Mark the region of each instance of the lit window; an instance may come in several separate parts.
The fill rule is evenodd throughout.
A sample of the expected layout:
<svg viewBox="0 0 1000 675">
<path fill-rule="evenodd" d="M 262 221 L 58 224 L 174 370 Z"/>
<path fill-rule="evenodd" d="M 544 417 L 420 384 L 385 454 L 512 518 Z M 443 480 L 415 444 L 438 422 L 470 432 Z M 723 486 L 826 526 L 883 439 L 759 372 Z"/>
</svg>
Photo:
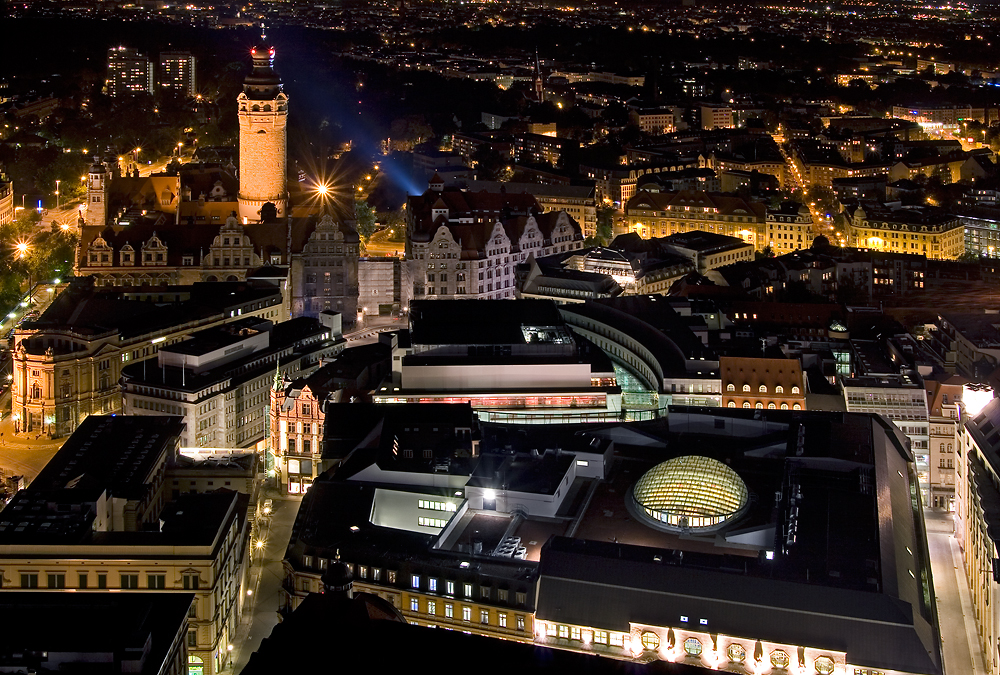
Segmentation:
<svg viewBox="0 0 1000 675">
<path fill-rule="evenodd" d="M 471 611 L 472 613 L 471 607 L 463 606 L 462 609 L 462 620 L 466 622 L 471 622 Z"/>
<path fill-rule="evenodd" d="M 795 403 L 794 405 L 793 403 L 793 410 L 801 410 L 801 406 L 799 403 Z"/>
<path fill-rule="evenodd" d="M 744 384 L 742 390 L 744 392 L 750 392 L 751 390 L 750 385 L 748 384 Z"/>
<path fill-rule="evenodd" d="M 620 647 L 624 646 L 624 634 L 620 633 L 610 633 L 610 645 Z"/>
<path fill-rule="evenodd" d="M 507 628 L 507 614 L 502 612 L 498 612 L 498 625 L 503 628 Z"/>
<path fill-rule="evenodd" d="M 751 408 L 751 404 L 747 401 L 745 401 L 744 400 L 742 408 L 747 409 Z"/>
<path fill-rule="evenodd" d="M 568 626 L 562 625 L 558 625 L 558 637 L 563 638 L 568 638 L 569 632 Z"/>
<path fill-rule="evenodd" d="M 420 589 L 420 579 L 419 575 L 411 575 L 411 587 L 415 589 Z"/>
<path fill-rule="evenodd" d="M 820 656 L 814 662 L 814 666 L 818 675 L 830 675 L 834 673 L 835 667 L 834 661 L 829 656 Z"/>
<path fill-rule="evenodd" d="M 757 402 L 754 407 L 756 408 L 754 409 L 763 409 L 763 403 L 761 402 Z"/>
<path fill-rule="evenodd" d="M 780 407 L 780 409 L 784 410 L 788 410 L 789 408 L 788 404 L 786 403 L 782 403 Z"/>
<path fill-rule="evenodd" d="M 740 643 L 731 643 L 727 649 L 727 654 L 731 662 L 742 663 L 746 658 L 746 649 Z"/>
<path fill-rule="evenodd" d="M 600 644 L 608 644 L 608 635 L 607 631 L 595 630 L 594 633 L 594 642 Z"/>
<path fill-rule="evenodd" d="M 654 650 L 658 649 L 660 643 L 660 639 L 658 635 L 651 631 L 647 631 L 641 634 L 641 641 L 644 648 L 650 650 Z"/>
<path fill-rule="evenodd" d="M 767 388 L 766 385 L 762 385 L 764 384 L 760 385 L 758 390 L 760 394 L 761 393 L 765 393 L 767 392 Z"/>
<path fill-rule="evenodd" d="M 798 386 L 793 386 L 791 390 L 791 393 L 794 394 L 799 394 L 800 392 L 800 390 Z"/>
<path fill-rule="evenodd" d="M 790 662 L 788 653 L 782 650 L 775 650 L 771 652 L 770 659 L 771 663 L 774 668 L 787 668 Z"/>
<path fill-rule="evenodd" d="M 685 653 L 690 656 L 698 656 L 702 653 L 703 649 L 702 643 L 697 639 L 692 637 L 686 639 L 683 644 Z"/>
<path fill-rule="evenodd" d="M 468 583 L 464 584 L 464 593 L 465 597 L 467 597 L 471 598 L 473 592 L 473 588 L 472 584 Z"/>
<path fill-rule="evenodd" d="M 410 610 L 414 612 L 418 612 L 419 610 L 419 600 L 416 598 L 411 598 L 410 603 Z"/>
<path fill-rule="evenodd" d="M 446 594 L 454 596 L 455 592 L 455 583 L 452 581 L 446 581 Z"/>
<path fill-rule="evenodd" d="M 428 590 L 431 592 L 437 592 L 437 578 L 428 578 Z"/>
<path fill-rule="evenodd" d="M 480 615 L 481 613 L 480 620 L 481 624 L 489 624 L 489 610 L 482 609 Z"/>
<path fill-rule="evenodd" d="M 734 408 L 736 407 L 736 403 L 733 401 L 729 401 L 728 404 L 727 404 L 729 408 Z"/>
<path fill-rule="evenodd" d="M 550 637 L 555 637 L 557 633 L 557 628 L 555 624 L 546 624 L 546 635 Z"/>
<path fill-rule="evenodd" d="M 436 601 L 428 601 L 427 606 L 427 613 L 430 615 L 436 615 Z"/>
<path fill-rule="evenodd" d="M 733 384 L 728 384 L 727 387 L 727 391 L 733 392 L 734 390 L 735 392 L 735 385 Z"/>
<path fill-rule="evenodd" d="M 779 394 L 782 394 L 783 392 L 783 388 L 781 385 L 777 385 L 775 388 L 775 392 Z"/>
<path fill-rule="evenodd" d="M 776 409 L 776 405 L 772 402 L 770 402 L 767 407 L 767 408 L 772 410 L 775 409 Z"/>
<path fill-rule="evenodd" d="M 450 603 L 445 603 L 444 607 L 445 609 L 445 616 L 448 618 L 453 618 L 454 615 L 453 610 L 453 605 Z"/>
</svg>

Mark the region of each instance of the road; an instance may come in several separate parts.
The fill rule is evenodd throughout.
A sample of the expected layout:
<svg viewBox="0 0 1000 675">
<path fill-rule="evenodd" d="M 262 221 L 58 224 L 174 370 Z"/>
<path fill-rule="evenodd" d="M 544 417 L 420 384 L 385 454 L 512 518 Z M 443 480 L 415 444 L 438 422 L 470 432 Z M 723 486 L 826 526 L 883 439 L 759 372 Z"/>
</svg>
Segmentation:
<svg viewBox="0 0 1000 675">
<path fill-rule="evenodd" d="M 283 561 L 301 499 L 295 496 L 282 496 L 276 488 L 267 488 L 261 497 L 273 499 L 273 514 L 262 523 L 261 538 L 264 542 L 263 558 L 255 556 L 251 567 L 248 603 L 245 607 L 243 618 L 234 640 L 233 668 L 231 672 L 240 673 L 252 654 L 277 623 L 281 584 L 284 577 Z"/>
<path fill-rule="evenodd" d="M 372 256 L 402 257 L 405 247 L 405 242 L 401 241 L 390 241 L 389 238 L 393 231 L 387 228 L 376 232 L 371 236 L 366 244 L 367 255 Z"/>
<path fill-rule="evenodd" d="M 929 508 L 925 513 L 935 595 L 945 663 L 945 672 L 949 675 L 985 675 L 981 651 L 977 645 L 977 633 L 967 580 L 957 542 L 953 536 L 954 526 L 951 514 Z"/>
</svg>

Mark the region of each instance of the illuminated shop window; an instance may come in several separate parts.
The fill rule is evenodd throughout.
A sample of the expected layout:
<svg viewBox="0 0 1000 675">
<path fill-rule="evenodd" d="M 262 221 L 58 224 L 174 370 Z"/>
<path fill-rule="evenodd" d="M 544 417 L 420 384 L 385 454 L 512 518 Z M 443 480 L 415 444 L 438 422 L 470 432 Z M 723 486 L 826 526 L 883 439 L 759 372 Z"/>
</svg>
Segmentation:
<svg viewBox="0 0 1000 675">
<path fill-rule="evenodd" d="M 654 650 L 658 649 L 660 642 L 659 636 L 655 633 L 650 631 L 642 632 L 641 641 L 645 649 Z"/>
<path fill-rule="evenodd" d="M 685 653 L 690 656 L 698 656 L 702 653 L 703 649 L 702 643 L 697 639 L 692 637 L 686 639 L 683 644 Z"/>
<path fill-rule="evenodd" d="M 608 644 L 608 631 L 596 630 L 594 632 L 594 642 L 600 644 Z"/>
<path fill-rule="evenodd" d="M 770 655 L 770 659 L 771 663 L 774 668 L 787 668 L 790 662 L 788 653 L 782 650 L 773 650 Z"/>
<path fill-rule="evenodd" d="M 821 656 L 814 661 L 814 666 L 818 675 L 833 675 L 835 668 L 835 664 L 832 658 L 825 656 Z"/>
<path fill-rule="evenodd" d="M 727 649 L 727 655 L 731 662 L 741 663 L 745 661 L 746 657 L 746 649 L 742 644 L 736 643 L 731 643 Z"/>
</svg>

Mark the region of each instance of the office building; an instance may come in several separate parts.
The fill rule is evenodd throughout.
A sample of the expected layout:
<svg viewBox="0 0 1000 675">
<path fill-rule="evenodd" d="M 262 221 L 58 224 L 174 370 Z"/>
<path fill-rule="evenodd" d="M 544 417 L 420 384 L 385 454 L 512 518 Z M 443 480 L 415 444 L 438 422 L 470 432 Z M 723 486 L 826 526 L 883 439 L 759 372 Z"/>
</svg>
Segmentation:
<svg viewBox="0 0 1000 675">
<path fill-rule="evenodd" d="M 701 192 L 680 191 L 655 193 L 639 192 L 624 207 L 628 231 L 637 233 L 644 238 L 699 231 L 730 237 L 737 237 L 758 250 L 767 246 L 767 208 L 763 203 L 749 202 L 739 197 Z"/>
<path fill-rule="evenodd" d="M 431 188 L 421 196 L 411 196 L 408 203 L 406 257 L 413 286 L 413 299 L 448 298 L 501 299 L 515 297 L 514 268 L 531 254 L 537 257 L 583 248 L 583 235 L 580 225 L 563 211 L 544 213 L 532 194 L 469 192 L 444 187 L 443 181 L 432 179 Z"/>
<path fill-rule="evenodd" d="M 120 381 L 122 367 L 154 358 L 160 349 L 182 340 L 192 332 L 224 324 L 236 319 L 255 317 L 276 321 L 286 318 L 279 289 L 272 287 L 255 288 L 245 283 L 218 283 L 163 287 L 95 288 L 92 278 L 76 278 L 36 320 L 24 322 L 15 330 L 13 346 L 12 415 L 16 432 L 58 438 L 72 433 L 88 414 L 120 413 L 122 404 Z"/>
<path fill-rule="evenodd" d="M 332 576 L 353 576 L 353 590 L 378 596 L 411 623 L 638 663 L 661 661 L 735 673 L 793 670 L 817 674 L 885 672 L 936 675 L 943 672 L 938 624 L 932 600 L 930 565 L 920 506 L 909 498 L 917 480 L 903 434 L 877 416 L 828 413 L 672 408 L 669 421 L 525 429 L 475 422 L 468 406 L 420 406 L 335 411 L 344 461 L 333 474 L 316 481 L 303 501 L 286 559 L 285 608 L 304 607 Z"/>
<path fill-rule="evenodd" d="M 181 442 L 183 447 L 218 448 L 255 448 L 261 451 L 268 426 L 269 390 L 276 376 L 304 377 L 320 366 L 322 359 L 332 357 L 342 350 L 346 341 L 330 324 L 332 317 L 326 316 L 326 323 L 310 318 L 302 317 L 279 323 L 255 317 L 244 318 L 219 326 L 195 332 L 188 338 L 159 348 L 155 363 L 152 359 L 122 367 L 121 380 L 123 399 L 122 412 L 127 415 L 163 415 L 182 416 L 186 425 Z"/>
<path fill-rule="evenodd" d="M 176 51 L 160 52 L 160 87 L 162 91 L 176 94 L 183 97 L 194 98 L 197 92 L 196 81 L 196 59 L 190 52 Z"/>
<path fill-rule="evenodd" d="M 222 488 L 203 493 L 189 492 L 170 499 L 171 467 L 177 456 L 183 424 L 178 417 L 98 416 L 90 416 L 64 444 L 27 489 L 19 491 L 0 514 L 0 569 L 3 575 L 0 599 L 27 590 L 62 596 L 68 591 L 92 596 L 97 607 L 111 594 L 134 591 L 184 598 L 189 625 L 184 639 L 190 667 L 200 668 L 203 675 L 215 675 L 230 663 L 229 645 L 235 637 L 246 595 L 249 534 L 248 495 Z"/>
<path fill-rule="evenodd" d="M 965 250 L 965 229 L 961 220 L 942 209 L 928 206 L 893 208 L 873 202 L 863 201 L 854 208 L 846 207 L 848 246 L 871 249 L 878 251 L 920 254 L 929 259 L 953 260 L 958 258 Z"/>
<path fill-rule="evenodd" d="M 588 340 L 574 335 L 553 302 L 538 300 L 503 301 L 429 300 L 411 302 L 408 331 L 397 336 L 393 349 L 392 374 L 372 396 L 377 403 L 468 402 L 478 410 L 522 418 L 526 422 L 542 422 L 587 415 L 615 417 L 621 410 L 621 390 L 618 386 L 614 366 L 606 354 Z"/>
<path fill-rule="evenodd" d="M 106 90 L 109 96 L 116 98 L 131 96 L 138 94 L 154 94 L 154 75 L 155 63 L 146 56 L 131 48 L 120 46 L 108 49 L 108 65 L 106 83 Z"/>
<path fill-rule="evenodd" d="M 0 613 L 18 619 L 5 622 L 4 643 L 17 648 L 0 650 L 0 671 L 33 673 L 74 672 L 134 673 L 144 675 L 192 675 L 187 646 L 188 616 L 194 597 L 191 593 L 153 593 L 85 595 L 30 592 L 0 594 Z"/>
</svg>

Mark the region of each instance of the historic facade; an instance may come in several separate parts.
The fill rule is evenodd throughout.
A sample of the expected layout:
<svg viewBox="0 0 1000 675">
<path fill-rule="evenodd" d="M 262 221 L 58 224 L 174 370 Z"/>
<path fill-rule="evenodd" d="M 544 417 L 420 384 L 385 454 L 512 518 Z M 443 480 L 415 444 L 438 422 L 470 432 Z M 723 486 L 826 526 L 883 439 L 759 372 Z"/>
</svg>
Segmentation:
<svg viewBox="0 0 1000 675">
<path fill-rule="evenodd" d="M 648 238 L 698 230 L 740 238 L 760 250 L 767 245 L 767 210 L 765 204 L 746 201 L 742 198 L 704 192 L 687 191 L 652 193 L 640 191 L 624 206 L 628 231 L 637 233 L 644 238 Z"/>
<path fill-rule="evenodd" d="M 240 161 L 239 215 L 248 221 L 262 220 L 261 209 L 268 203 L 275 205 L 278 217 L 286 216 L 287 209 L 287 163 L 286 128 L 288 108 L 288 98 L 282 90 L 282 84 L 273 69 L 274 47 L 258 46 L 251 51 L 254 66 L 252 73 L 244 80 L 244 90 L 238 98 Z"/>
<path fill-rule="evenodd" d="M 351 224 L 345 221 L 337 222 L 327 213 L 319 220 L 302 245 L 301 253 L 292 256 L 290 276 L 292 287 L 292 312 L 294 316 L 317 316 L 322 310 L 341 312 L 345 325 L 353 324 L 357 318 L 359 289 L 358 282 L 359 235 Z"/>
</svg>

